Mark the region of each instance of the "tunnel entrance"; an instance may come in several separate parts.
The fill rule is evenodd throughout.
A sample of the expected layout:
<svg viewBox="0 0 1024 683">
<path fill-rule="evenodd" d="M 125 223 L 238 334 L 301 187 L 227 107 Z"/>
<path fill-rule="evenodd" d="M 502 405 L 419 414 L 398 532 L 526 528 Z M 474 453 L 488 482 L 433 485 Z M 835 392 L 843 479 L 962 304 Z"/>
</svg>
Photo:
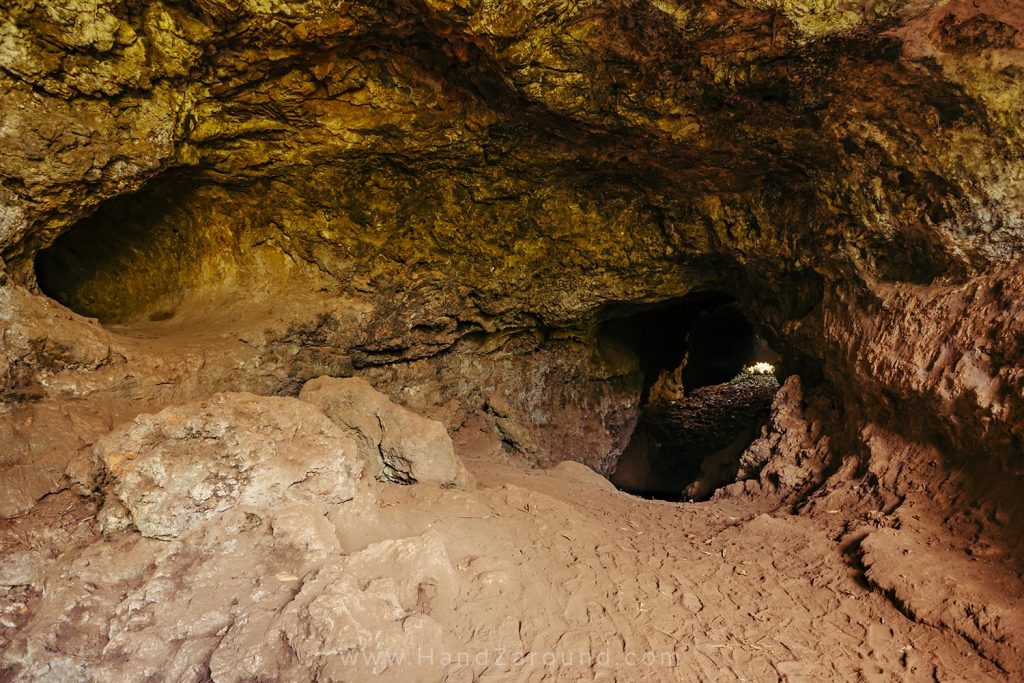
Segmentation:
<svg viewBox="0 0 1024 683">
<path fill-rule="evenodd" d="M 107 324 L 149 319 L 155 321 L 171 318 L 185 294 L 222 269 L 213 263 L 216 256 L 234 252 L 232 236 L 216 228 L 215 222 L 198 222 L 188 209 L 195 198 L 194 185 L 179 175 L 167 173 L 152 180 L 137 192 L 107 200 L 93 213 L 72 226 L 49 247 L 40 251 L 35 258 L 36 282 L 43 293 L 74 311 Z"/>
<path fill-rule="evenodd" d="M 90 215 L 72 225 L 48 247 L 39 251 L 34 258 L 35 281 L 42 293 L 81 315 L 98 319 L 103 325 L 146 327 L 155 332 L 187 322 L 222 317 L 223 303 L 254 300 L 283 281 L 292 271 L 292 261 L 280 247 L 280 231 L 272 217 L 250 218 L 240 208 L 248 196 L 234 188 L 207 181 L 176 168 L 153 178 L 135 192 L 106 200 Z"/>
<path fill-rule="evenodd" d="M 741 452 L 754 440 L 768 417 L 771 401 L 779 386 L 773 367 L 780 358 L 757 333 L 755 326 L 731 297 L 715 291 L 692 295 L 671 304 L 623 315 L 605 323 L 602 333 L 630 347 L 637 356 L 644 377 L 639 423 L 611 478 L 620 489 L 642 496 L 668 500 L 698 500 L 708 498 L 717 487 L 736 479 Z"/>
</svg>

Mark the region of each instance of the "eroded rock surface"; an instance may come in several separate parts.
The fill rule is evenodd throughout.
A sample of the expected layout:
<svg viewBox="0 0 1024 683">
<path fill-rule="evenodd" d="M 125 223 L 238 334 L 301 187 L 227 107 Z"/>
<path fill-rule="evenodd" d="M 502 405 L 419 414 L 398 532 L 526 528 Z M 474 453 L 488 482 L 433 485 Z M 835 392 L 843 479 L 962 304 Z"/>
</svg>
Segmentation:
<svg viewBox="0 0 1024 683">
<path fill-rule="evenodd" d="M 803 389 L 799 377 L 794 376 L 787 379 L 774 397 L 769 421 L 760 434 L 740 455 L 737 476 L 741 481 L 757 478 L 775 494 L 795 499 L 812 487 L 822 483 L 825 470 L 835 456 L 831 449 L 828 437 L 822 433 L 822 422 L 809 415 L 805 408 Z"/>
<path fill-rule="evenodd" d="M 0 659 L 0 671 L 14 680 L 147 680 L 170 677 L 182 681 L 267 679 L 429 681 L 452 679 L 506 680 L 510 677 L 675 680 L 772 677 L 942 679 L 999 680 L 1022 672 L 1008 596 L 984 605 L 964 587 L 946 594 L 917 620 L 907 618 L 880 592 L 867 592 L 815 520 L 777 510 L 764 513 L 766 499 L 734 498 L 711 507 L 645 501 L 588 481 L 599 476 L 574 463 L 543 470 L 477 462 L 473 471 L 481 485 L 468 492 L 431 485 L 398 486 L 365 480 L 366 490 L 344 504 L 325 502 L 305 480 L 288 489 L 293 496 L 269 505 L 239 505 L 216 513 L 168 541 L 147 538 L 133 530 L 120 531 L 51 563 L 37 581 L 43 595 Z M 914 594 L 918 579 L 904 568 L 894 575 L 887 564 L 902 556 L 903 533 L 873 526 L 875 534 L 863 543 L 868 577 L 886 588 L 900 579 L 899 596 Z M 961 629 L 975 637 L 1005 636 L 984 646 L 984 658 L 953 631 Z M 997 583 L 1014 580 L 992 563 L 981 562 Z M 990 614 L 996 621 L 973 627 L 971 614 Z M 933 565 L 923 564 L 930 581 L 939 580 Z M 782 629 L 775 614 L 786 614 Z"/>
<path fill-rule="evenodd" d="M 360 378 L 336 378 L 322 377 L 306 383 L 298 398 L 317 407 L 338 426 L 352 435 L 359 445 L 359 452 L 372 476 L 398 483 L 415 483 L 419 481 L 431 481 L 464 489 L 470 480 L 465 467 L 455 453 L 451 438 L 441 423 L 420 416 L 395 404 Z"/>
<path fill-rule="evenodd" d="M 1001 282 L 1018 270 L 1021 235 L 1021 14 L 1007 2 L 820 3 L 550 2 L 539 5 L 347 2 L 330 6 L 309 0 L 278 6 L 103 2 L 68 14 L 17 2 L 5 13 L 2 233 L 5 303 L 17 317 L 53 322 L 62 315 L 34 304 L 36 285 L 79 311 L 111 323 L 148 321 L 144 337 L 167 335 L 170 348 L 111 339 L 78 318 L 63 321 L 64 331 L 25 328 L 2 342 L 10 396 L 74 397 L 102 388 L 73 377 L 103 369 L 106 393 L 148 401 L 147 410 L 223 389 L 295 394 L 307 378 L 361 372 L 392 397 L 432 411 L 455 433 L 467 421 L 540 465 L 571 457 L 609 473 L 625 446 L 636 415 L 632 369 L 616 360 L 578 361 L 604 353 L 594 331 L 626 305 L 645 306 L 706 289 L 730 292 L 798 372 L 817 375 L 852 404 L 870 387 L 871 405 L 843 428 L 855 434 L 862 420 L 892 419 L 890 396 L 947 421 L 950 406 L 970 403 L 971 382 L 954 382 L 942 398 L 906 374 L 876 373 L 864 360 L 881 351 L 888 363 L 898 358 L 870 321 L 882 317 L 924 356 L 943 342 L 926 330 L 914 332 L 913 300 L 931 286 L 972 288 L 979 277 Z M 949 450 L 962 453 L 977 436 L 985 449 L 1021 450 L 1015 412 L 998 410 L 980 434 L 959 435 Z M 182 343 L 212 328 L 223 331 L 222 351 L 207 359 Z M 991 355 L 990 376 L 1020 372 L 1019 353 Z M 36 497 L 69 483 L 56 472 L 27 482 Z M 950 347 L 951 359 L 980 357 L 977 334 Z M 596 409 L 601 425 L 558 430 L 556 412 L 579 424 Z M 39 351 L 54 334 L 77 340 L 55 350 L 61 362 Z M 993 406 L 1014 401 L 1010 383 L 991 387 Z M 993 324 L 981 308 L 968 306 L 969 329 Z M 935 424 L 910 438 L 926 440 L 946 428 Z M 1007 456 L 992 476 L 1019 471 Z M 22 451 L 6 456 L 14 468 L 31 456 Z"/>
<path fill-rule="evenodd" d="M 664 394 L 665 388 L 656 384 L 652 389 L 652 396 L 644 408 L 629 447 L 617 464 L 613 480 L 619 487 L 636 492 L 656 492 L 690 499 L 704 499 L 721 486 L 751 476 L 742 465 L 740 455 L 760 430 L 779 385 L 774 375 L 743 372 L 725 383 L 697 388 L 683 395 Z"/>
<path fill-rule="evenodd" d="M 170 539 L 228 509 L 240 506 L 270 507 L 285 502 L 300 502 L 299 490 L 321 504 L 340 504 L 356 497 L 363 468 L 355 441 L 312 406 L 292 398 L 261 397 L 245 394 L 219 394 L 202 403 L 170 407 L 154 415 L 142 415 L 104 437 L 93 447 L 114 498 L 108 498 L 100 515 L 105 529 L 131 527 L 150 538 Z"/>
<path fill-rule="evenodd" d="M 372 521 L 374 496 L 362 474 L 364 462 L 354 439 L 309 403 L 292 398 L 259 397 L 247 394 L 219 394 L 208 400 L 138 417 L 100 440 L 94 448 L 104 470 L 105 503 L 99 513 L 107 541 L 88 548 L 69 563 L 53 563 L 19 571 L 18 562 L 4 562 L 5 584 L 36 586 L 43 594 L 34 619 L 0 659 L 0 671 L 18 680 L 150 680 L 154 679 L 240 681 L 254 678 L 328 681 L 386 673 L 388 680 L 427 680 L 440 668 L 419 666 L 413 655 L 419 647 L 443 648 L 446 631 L 428 615 L 432 601 L 451 602 L 459 594 L 455 571 L 436 533 L 363 545 L 361 528 Z M 408 659 L 405 667 L 376 655 L 378 650 Z"/>
<path fill-rule="evenodd" d="M 288 679 L 336 666 L 314 652 L 371 650 L 362 619 L 398 650 L 451 636 L 440 623 L 463 623 L 460 642 L 528 648 L 636 627 L 631 645 L 668 635 L 702 677 L 1020 678 L 1013 602 L 981 609 L 945 577 L 992 596 L 1020 594 L 1024 475 L 1024 279 L 1024 11 L 1011 0 L 801 0 L 363 1 L 79 0 L 65 5 L 14 0 L 0 9 L 0 525 L 7 553 L 3 665 L 27 678 L 142 678 L 156 673 L 138 662 L 173 662 L 169 676 L 231 679 L 235 671 Z M 548 466 L 573 459 L 604 475 L 613 472 L 637 425 L 644 384 L 642 350 L 607 338 L 607 323 L 698 296 L 733 300 L 782 359 L 783 386 L 764 432 L 741 451 L 738 482 L 720 491 L 705 512 L 651 513 L 573 475 L 552 480 L 602 497 L 585 511 L 522 487 L 486 493 L 439 489 L 427 478 L 458 484 L 466 478 L 437 428 L 388 406 L 398 425 L 355 443 L 310 404 L 285 400 L 318 376 L 360 376 L 384 396 L 444 425 L 464 459 Z M 395 519 L 374 539 L 375 505 L 354 478 L 359 465 L 385 466 L 398 478 L 425 480 L 397 495 L 438 525 L 452 567 L 475 577 L 462 622 L 436 612 L 445 599 L 411 606 L 407 586 L 349 566 L 349 558 L 390 536 L 435 569 L 417 585 L 449 585 L 439 545 L 416 520 Z M 529 559 L 564 557 L 568 540 L 603 612 L 563 588 L 577 580 L 552 558 L 550 583 L 515 574 L 523 529 L 537 530 Z M 53 504 L 86 517 L 102 478 L 95 451 L 109 474 L 108 529 L 119 519 L 163 541 L 117 530 L 118 559 Z M 405 431 L 441 444 L 443 471 L 419 477 L 405 449 L 384 442 Z M 256 662 L 248 639 L 267 625 L 294 636 L 294 657 Z M 292 441 L 325 463 L 308 471 L 337 474 L 336 503 L 320 508 Z M 172 600 L 186 583 L 215 596 L 208 619 Z M 945 574 L 899 575 L 903 549 L 944 570 Z M 786 571 L 809 577 L 790 605 L 766 599 L 764 590 L 788 591 Z M 775 609 L 795 609 L 797 636 L 780 644 Z M 495 665 L 429 673 L 508 677 L 523 670 Z M 747 505 L 773 513 L 729 526 L 721 511 Z M 633 512 L 658 530 L 659 544 L 622 527 Z M 505 622 L 487 620 L 530 598 L 544 605 Z M 475 557 L 452 529 L 499 544 Z M 742 595 L 754 622 L 737 623 L 732 595 Z M 664 573 L 637 572 L 637 552 L 656 559 Z M 758 553 L 729 566 L 725 556 L 746 544 Z M 651 609 L 669 575 L 673 602 Z M 191 438 L 171 423 L 180 417 L 207 437 Z M 162 623 L 156 613 L 170 603 L 180 621 Z M 526 677 L 573 675 L 538 665 Z M 335 611 L 353 619 L 330 638 Z M 607 579 L 612 563 L 630 583 Z M 307 552 L 277 555 L 292 542 Z"/>
</svg>

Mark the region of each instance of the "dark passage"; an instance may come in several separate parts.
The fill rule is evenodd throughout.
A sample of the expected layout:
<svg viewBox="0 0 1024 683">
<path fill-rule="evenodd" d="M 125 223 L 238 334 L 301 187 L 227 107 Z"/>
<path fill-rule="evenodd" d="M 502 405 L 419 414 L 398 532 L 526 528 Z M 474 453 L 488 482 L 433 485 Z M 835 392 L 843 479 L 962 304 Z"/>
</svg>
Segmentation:
<svg viewBox="0 0 1024 683">
<path fill-rule="evenodd" d="M 697 294 L 666 306 L 638 312 L 607 322 L 602 332 L 630 346 L 638 356 L 644 376 L 641 417 L 636 430 L 611 479 L 619 488 L 641 495 L 668 500 L 703 499 L 736 476 L 741 452 L 756 436 L 766 419 L 778 382 L 771 369 L 754 363 L 774 363 L 777 359 L 739 307 L 725 294 L 713 292 Z"/>
<path fill-rule="evenodd" d="M 36 282 L 43 293 L 78 313 L 99 319 L 102 323 L 118 323 L 144 319 L 157 321 L 173 317 L 175 308 L 188 291 L 208 284 L 229 269 L 238 249 L 234 234 L 218 221 L 198 221 L 188 209 L 199 194 L 194 179 L 168 172 L 152 180 L 135 193 L 114 198 L 104 203 L 92 214 L 72 226 L 48 248 L 38 252 L 35 261 Z"/>
</svg>

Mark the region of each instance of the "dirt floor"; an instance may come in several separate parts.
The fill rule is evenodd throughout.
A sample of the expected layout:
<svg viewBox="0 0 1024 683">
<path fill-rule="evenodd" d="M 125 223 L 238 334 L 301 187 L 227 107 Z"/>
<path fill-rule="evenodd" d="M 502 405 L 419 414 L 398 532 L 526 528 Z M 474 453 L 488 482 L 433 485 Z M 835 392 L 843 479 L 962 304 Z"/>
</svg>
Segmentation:
<svg viewBox="0 0 1024 683">
<path fill-rule="evenodd" d="M 350 589 L 364 600 L 387 589 L 398 596 L 394 614 L 384 618 L 379 605 L 348 602 L 326 622 L 308 621 L 317 603 L 314 599 L 295 628 L 316 636 L 316 680 L 542 681 L 895 680 L 984 681 L 1014 678 L 958 634 L 913 620 L 864 579 L 864 568 L 821 521 L 776 510 L 766 500 L 738 496 L 696 504 L 644 500 L 619 491 L 583 465 L 565 462 L 547 471 L 490 459 L 467 461 L 477 485 L 461 491 L 430 484 L 403 486 L 369 481 L 373 504 L 356 508 L 335 525 L 349 569 L 360 578 Z M 135 532 L 98 542 L 90 504 L 65 492 L 47 499 L 31 514 L 6 524 L 0 532 L 8 558 L 27 552 L 22 565 L 29 581 L 36 570 L 69 582 L 69 570 L 82 578 L 89 600 L 47 606 L 33 589 L 15 586 L 0 594 L 2 622 L 0 680 L 100 680 L 113 671 L 119 680 L 260 680 L 259 667 L 231 638 L 243 620 L 237 612 L 184 669 L 185 637 L 166 660 L 134 657 L 110 663 L 117 630 L 142 632 L 159 627 L 162 612 L 143 620 L 146 603 L 180 602 L 197 622 L 215 610 L 216 599 L 203 592 L 213 585 L 227 592 L 242 575 L 254 585 L 295 583 L 275 611 L 282 615 L 328 574 L 328 570 L 281 569 L 284 565 L 239 561 L 237 572 L 211 576 L 203 553 L 229 552 L 223 541 L 215 551 L 192 540 L 180 570 L 166 569 L 174 544 L 139 537 Z M 87 568 L 102 573 L 118 567 L 110 587 L 90 585 Z M 173 594 L 153 595 L 170 578 L 178 583 Z M 334 633 L 352 636 L 340 649 Z M 269 640 L 277 625 L 257 630 Z M 260 645 L 255 651 L 272 658 L 273 652 Z M 97 657 L 109 668 L 89 668 Z M 291 656 L 303 659 L 301 646 Z"/>
<path fill-rule="evenodd" d="M 462 626 L 463 647 L 471 653 L 503 645 L 523 657 L 522 664 L 493 662 L 465 668 L 455 680 L 706 680 L 985 680 L 1002 674 L 961 638 L 910 621 L 881 594 L 866 589 L 861 576 L 821 526 L 805 518 L 761 509 L 746 498 L 685 505 L 644 500 L 616 491 L 597 476 L 569 462 L 546 472 L 479 462 L 473 464 L 481 486 L 480 492 L 454 495 L 425 489 L 388 489 L 400 510 L 419 509 L 417 530 L 436 529 L 464 572 L 470 590 L 451 618 Z M 507 643 L 495 638 L 496 633 L 510 634 Z M 478 624 L 482 614 L 492 630 Z"/>
</svg>

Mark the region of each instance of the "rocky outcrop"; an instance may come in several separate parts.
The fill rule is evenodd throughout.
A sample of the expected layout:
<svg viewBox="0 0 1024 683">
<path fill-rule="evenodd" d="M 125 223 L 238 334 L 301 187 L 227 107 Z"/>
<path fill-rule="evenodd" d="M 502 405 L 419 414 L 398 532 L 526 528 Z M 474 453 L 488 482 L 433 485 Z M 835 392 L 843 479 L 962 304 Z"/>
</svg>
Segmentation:
<svg viewBox="0 0 1024 683">
<path fill-rule="evenodd" d="M 229 509 L 241 506 L 267 506 L 316 501 L 320 504 L 341 504 L 356 497 L 363 469 L 355 441 L 312 406 L 295 399 L 263 397 L 244 394 L 219 394 L 202 403 L 170 407 L 154 415 L 143 415 L 103 437 L 94 448 L 112 493 L 101 511 L 101 524 L 106 530 L 133 528 L 149 538 L 171 539 Z"/>
<path fill-rule="evenodd" d="M 836 456 L 831 450 L 828 436 L 823 433 L 823 421 L 807 411 L 800 377 L 792 376 L 785 381 L 772 402 L 770 419 L 759 435 L 739 456 L 737 477 L 739 481 L 756 480 L 772 494 L 796 501 L 824 481 L 825 471 Z"/>
<path fill-rule="evenodd" d="M 612 479 L 619 487 L 636 492 L 654 493 L 690 500 L 707 498 L 720 486 L 751 476 L 742 470 L 740 455 L 760 430 L 779 385 L 772 372 L 760 373 L 746 370 L 723 384 L 699 387 L 682 396 L 666 395 L 664 385 L 654 384 L 649 402 L 645 405 L 630 445 L 618 463 Z"/>
<path fill-rule="evenodd" d="M 156 676 L 185 680 L 330 679 L 386 673 L 395 680 L 426 680 L 442 666 L 424 667 L 414 655 L 426 647 L 439 652 L 453 646 L 449 632 L 429 616 L 434 599 L 446 605 L 458 595 L 458 577 L 437 534 L 365 541 L 378 515 L 371 480 L 363 476 L 363 455 L 350 430 L 336 425 L 311 403 L 296 399 L 233 393 L 140 416 L 99 439 L 94 448 L 104 495 L 98 522 L 106 537 L 66 562 L 41 562 L 25 554 L 0 563 L 0 580 L 37 589 L 44 604 L 0 657 L 0 673 L 22 680 L 150 680 Z M 408 429 L 384 438 L 405 447 L 418 445 L 416 427 L 444 428 L 390 404 L 376 395 L 393 412 L 386 416 L 389 430 Z M 345 390 L 326 378 L 310 389 L 336 398 Z M 364 404 L 364 419 L 376 419 L 380 411 Z"/>
<path fill-rule="evenodd" d="M 352 533 L 350 503 L 338 507 L 317 501 L 318 489 L 301 482 L 290 490 L 297 497 L 277 500 L 274 506 L 240 505 L 220 512 L 183 531 L 169 542 L 142 539 L 136 534 L 119 536 L 86 552 L 78 561 L 47 576 L 45 607 L 0 659 L 0 670 L 21 680 L 87 681 L 101 679 L 140 681 L 169 676 L 180 680 L 323 679 L 378 676 L 386 671 L 391 680 L 432 680 L 442 668 L 426 666 L 415 658 L 425 647 L 441 652 L 450 641 L 447 630 L 430 616 L 430 600 L 450 601 L 459 591 L 454 569 L 440 540 L 434 535 L 384 541 L 345 555 L 338 538 Z"/>
<path fill-rule="evenodd" d="M 323 377 L 306 382 L 298 398 L 316 406 L 336 425 L 350 434 L 357 443 L 368 474 L 387 481 L 408 484 L 420 481 L 433 481 L 449 487 L 464 488 L 469 484 L 469 474 L 455 452 L 450 437 L 441 423 L 420 416 L 395 404 L 360 378 L 336 378 Z"/>
<path fill-rule="evenodd" d="M 629 442 L 639 416 L 642 379 L 635 354 L 620 344 L 586 335 L 548 335 L 530 332 L 496 335 L 461 343 L 442 356 L 366 370 L 366 376 L 398 401 L 423 414 L 443 422 L 452 434 L 458 449 L 468 455 L 513 455 L 543 467 L 568 459 L 579 461 L 606 475 L 610 473 Z"/>
</svg>

